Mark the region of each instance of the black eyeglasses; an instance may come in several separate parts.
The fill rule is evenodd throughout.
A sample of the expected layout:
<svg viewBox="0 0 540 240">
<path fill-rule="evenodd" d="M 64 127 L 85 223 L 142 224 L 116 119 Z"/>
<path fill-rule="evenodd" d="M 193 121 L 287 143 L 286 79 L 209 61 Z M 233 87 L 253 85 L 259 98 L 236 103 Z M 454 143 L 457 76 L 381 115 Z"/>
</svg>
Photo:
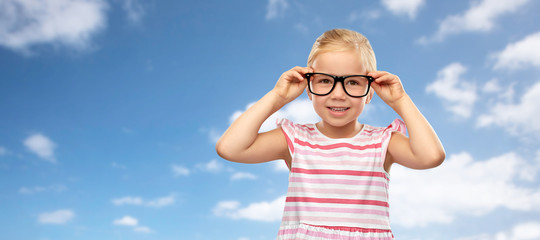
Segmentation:
<svg viewBox="0 0 540 240">
<path fill-rule="evenodd" d="M 336 76 L 324 73 L 307 73 L 306 77 L 308 81 L 308 89 L 312 94 L 320 96 L 324 96 L 330 94 L 334 89 L 336 85 L 336 82 L 341 82 L 343 88 L 346 94 L 352 97 L 358 98 L 366 96 L 369 92 L 370 86 L 374 80 L 371 76 L 363 75 Z"/>
</svg>

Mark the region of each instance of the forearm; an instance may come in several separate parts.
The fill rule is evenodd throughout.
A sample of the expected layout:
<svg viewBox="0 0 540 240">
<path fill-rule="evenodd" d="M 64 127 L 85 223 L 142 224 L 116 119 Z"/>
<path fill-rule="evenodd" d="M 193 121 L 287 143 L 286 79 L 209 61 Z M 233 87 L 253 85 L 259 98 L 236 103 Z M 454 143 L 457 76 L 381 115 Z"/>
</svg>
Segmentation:
<svg viewBox="0 0 540 240">
<path fill-rule="evenodd" d="M 286 104 L 272 91 L 270 91 L 252 106 L 248 109 L 235 120 L 218 141 L 216 145 L 216 149 L 219 155 L 226 159 L 231 160 L 240 156 L 254 143 L 259 133 L 259 130 L 265 120 Z"/>
<path fill-rule="evenodd" d="M 441 164 L 445 157 L 444 149 L 436 133 L 430 124 L 416 106 L 412 100 L 408 95 L 406 95 L 392 106 L 391 106 L 404 121 L 409 134 L 409 146 L 413 156 L 413 160 L 418 162 L 423 165 L 430 166 L 435 166 Z"/>
</svg>

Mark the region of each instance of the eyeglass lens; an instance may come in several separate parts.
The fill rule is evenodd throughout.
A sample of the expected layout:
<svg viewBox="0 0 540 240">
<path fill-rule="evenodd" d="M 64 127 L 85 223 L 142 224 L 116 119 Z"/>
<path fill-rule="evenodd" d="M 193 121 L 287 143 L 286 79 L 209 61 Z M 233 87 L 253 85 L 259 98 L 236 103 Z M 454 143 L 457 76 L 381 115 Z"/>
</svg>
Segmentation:
<svg viewBox="0 0 540 240">
<path fill-rule="evenodd" d="M 322 74 L 312 74 L 310 78 L 310 89 L 314 94 L 323 95 L 329 94 L 333 89 L 335 84 L 335 80 L 333 77 Z M 352 76 L 344 79 L 343 84 L 345 90 L 349 95 L 354 96 L 362 96 L 366 94 L 368 90 L 369 84 L 369 80 L 367 77 L 359 76 Z"/>
</svg>

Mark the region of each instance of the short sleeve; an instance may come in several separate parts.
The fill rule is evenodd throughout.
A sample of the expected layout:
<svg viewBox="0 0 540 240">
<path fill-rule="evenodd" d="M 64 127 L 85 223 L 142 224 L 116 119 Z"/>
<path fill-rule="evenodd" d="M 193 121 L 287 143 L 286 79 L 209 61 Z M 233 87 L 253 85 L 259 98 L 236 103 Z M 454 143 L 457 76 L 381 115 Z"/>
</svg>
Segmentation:
<svg viewBox="0 0 540 240">
<path fill-rule="evenodd" d="M 290 153 L 291 153 L 292 156 L 294 152 L 294 144 L 293 146 L 295 135 L 295 125 L 290 120 L 286 119 L 277 119 L 276 122 L 277 127 L 281 128 L 286 138 L 286 139 Z"/>
<path fill-rule="evenodd" d="M 395 119 L 384 131 L 384 135 L 386 135 L 390 134 L 394 132 L 399 132 L 405 135 L 406 135 L 406 127 L 405 123 L 401 120 L 399 119 Z"/>
<path fill-rule="evenodd" d="M 389 142 L 393 132 L 399 132 L 406 136 L 406 127 L 405 123 L 401 120 L 399 119 L 395 119 L 390 125 L 383 130 L 382 139 L 382 160 L 384 161 L 386 154 Z"/>
</svg>

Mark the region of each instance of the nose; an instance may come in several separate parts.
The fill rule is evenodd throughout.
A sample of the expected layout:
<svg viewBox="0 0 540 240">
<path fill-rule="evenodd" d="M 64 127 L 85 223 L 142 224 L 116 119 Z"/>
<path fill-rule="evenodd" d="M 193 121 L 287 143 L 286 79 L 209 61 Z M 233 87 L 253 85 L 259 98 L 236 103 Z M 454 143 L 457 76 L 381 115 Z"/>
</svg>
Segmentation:
<svg viewBox="0 0 540 240">
<path fill-rule="evenodd" d="M 334 99 L 344 99 L 347 95 L 344 89 L 342 82 L 337 82 L 335 87 L 334 88 L 331 93 L 331 97 Z"/>
</svg>

